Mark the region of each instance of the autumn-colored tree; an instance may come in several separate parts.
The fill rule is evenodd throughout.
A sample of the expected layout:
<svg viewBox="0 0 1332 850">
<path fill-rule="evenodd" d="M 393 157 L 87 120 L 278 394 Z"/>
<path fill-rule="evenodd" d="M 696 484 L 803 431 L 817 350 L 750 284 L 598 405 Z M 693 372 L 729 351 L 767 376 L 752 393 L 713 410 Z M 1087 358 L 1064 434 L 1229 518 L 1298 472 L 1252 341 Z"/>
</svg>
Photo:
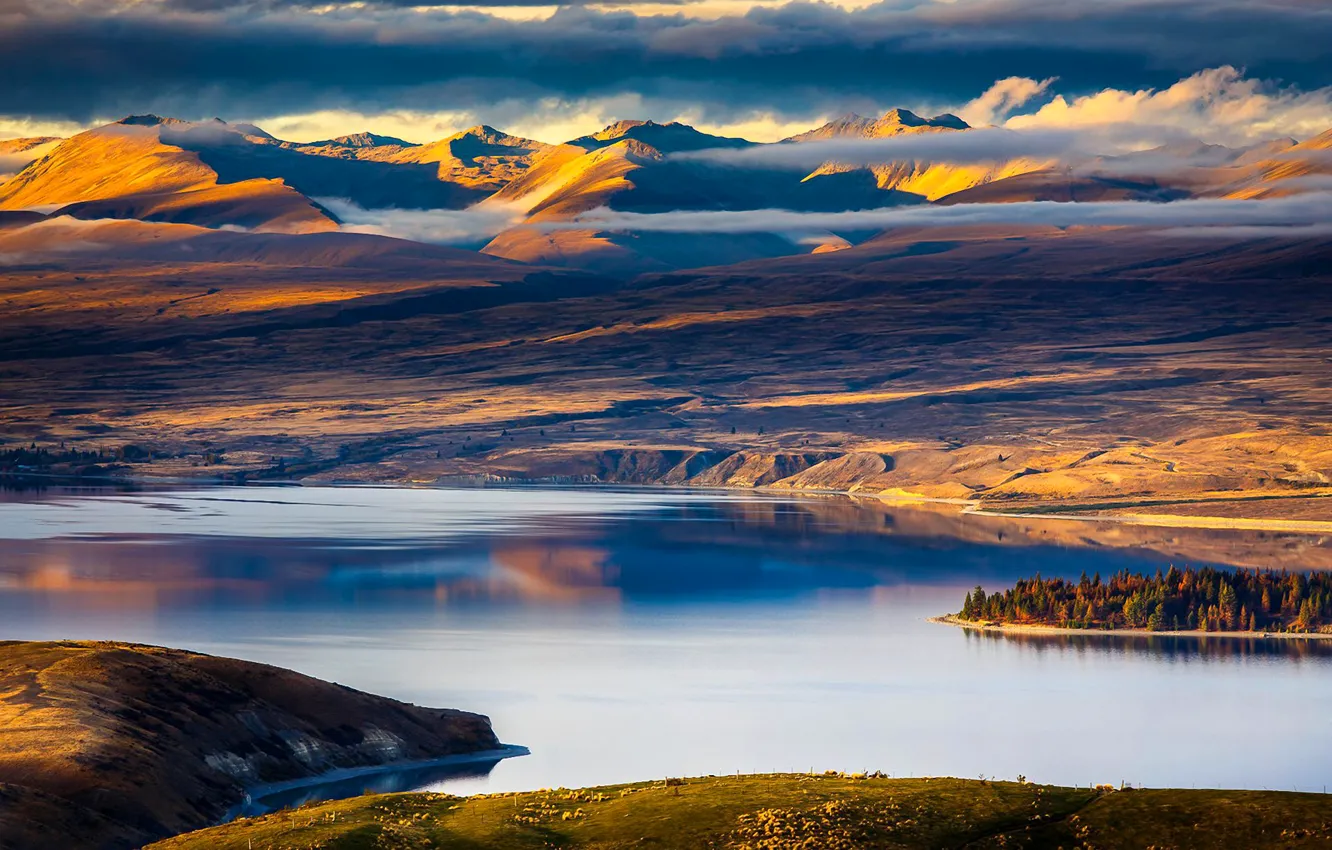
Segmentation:
<svg viewBox="0 0 1332 850">
<path fill-rule="evenodd" d="M 1122 571 L 1103 580 L 1099 574 L 1089 581 L 1084 574 L 1076 583 L 1036 576 L 1018 581 L 1010 590 L 987 595 L 980 586 L 967 595 L 960 615 L 963 619 L 1067 626 L 1079 628 L 1144 628 L 1161 631 L 1169 627 L 1210 631 L 1263 630 L 1280 631 L 1287 630 L 1310 631 L 1332 626 L 1332 573 L 1313 573 L 1305 575 L 1268 571 L 1174 568 L 1148 576 Z"/>
</svg>

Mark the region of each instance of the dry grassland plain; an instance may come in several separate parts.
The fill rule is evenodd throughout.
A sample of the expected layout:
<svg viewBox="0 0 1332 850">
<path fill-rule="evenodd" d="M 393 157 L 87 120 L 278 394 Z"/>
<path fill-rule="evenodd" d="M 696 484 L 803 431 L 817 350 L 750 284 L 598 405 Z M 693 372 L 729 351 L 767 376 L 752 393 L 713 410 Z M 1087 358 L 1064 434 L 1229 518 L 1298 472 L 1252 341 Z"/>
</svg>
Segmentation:
<svg viewBox="0 0 1332 850">
<path fill-rule="evenodd" d="M 1171 237 L 1122 229 L 935 230 L 885 235 L 845 251 L 622 279 L 524 265 L 464 251 L 344 234 L 234 234 L 172 224 L 84 222 L 86 240 L 103 247 L 14 264 L 0 281 L 0 419 L 7 445 L 105 451 L 138 445 L 153 455 L 114 473 L 203 479 L 441 483 L 473 479 L 753 487 L 946 500 L 1007 514 L 1066 512 L 1125 521 L 1328 531 L 1324 497 L 1332 492 L 1332 243 Z M 20 257 L 44 228 L 0 228 L 0 252 Z M 57 463 L 26 472 L 71 471 Z"/>
</svg>

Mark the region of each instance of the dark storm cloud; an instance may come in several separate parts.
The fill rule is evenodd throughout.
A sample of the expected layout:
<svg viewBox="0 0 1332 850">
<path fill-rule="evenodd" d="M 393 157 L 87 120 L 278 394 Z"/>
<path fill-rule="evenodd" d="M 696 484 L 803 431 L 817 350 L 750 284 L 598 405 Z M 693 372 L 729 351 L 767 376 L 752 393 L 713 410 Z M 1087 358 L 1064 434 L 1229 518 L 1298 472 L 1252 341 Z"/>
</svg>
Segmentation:
<svg viewBox="0 0 1332 850">
<path fill-rule="evenodd" d="M 708 149 L 675 154 L 673 158 L 683 160 L 700 160 L 738 166 L 808 171 L 830 161 L 845 165 L 867 166 L 890 161 L 929 161 L 962 164 L 986 163 L 1021 157 L 1054 158 L 1099 153 L 1111 148 L 1115 141 L 1104 132 L 1094 135 L 1085 131 L 1059 130 L 1016 131 L 987 127 L 964 133 L 912 134 L 881 138 L 837 138 L 793 144 L 762 145 L 743 148 Z"/>
<path fill-rule="evenodd" d="M 540 22 L 504 20 L 476 12 L 402 9 L 389 0 L 364 8 L 339 7 L 320 13 L 301 11 L 302 0 L 263 0 L 257 3 L 193 0 L 126 4 L 117 0 L 0 0 L 0 114 L 78 120 L 150 110 L 188 117 L 271 115 L 331 108 L 376 112 L 388 109 L 467 110 L 502 118 L 544 98 L 577 99 L 636 94 L 655 107 L 690 107 L 712 122 L 761 111 L 792 117 L 891 103 L 955 103 L 974 96 L 1000 76 L 1059 77 L 1062 92 L 1167 85 L 1199 69 L 1227 64 L 1245 67 L 1248 74 L 1310 89 L 1332 83 L 1325 45 L 1332 43 L 1332 15 L 1322 3 L 1213 0 L 962 0 L 956 3 L 888 2 L 856 11 L 802 2 L 709 19 L 568 7 Z"/>
<path fill-rule="evenodd" d="M 465 5 L 480 7 L 529 7 L 561 5 L 606 5 L 627 6 L 643 3 L 658 5 L 683 5 L 691 0 L 570 0 L 560 3 L 549 0 L 477 0 L 470 2 L 459 0 L 449 3 L 444 0 L 160 0 L 160 7 L 168 11 L 201 12 L 239 11 L 264 12 L 322 9 L 343 7 L 400 9 Z"/>
</svg>

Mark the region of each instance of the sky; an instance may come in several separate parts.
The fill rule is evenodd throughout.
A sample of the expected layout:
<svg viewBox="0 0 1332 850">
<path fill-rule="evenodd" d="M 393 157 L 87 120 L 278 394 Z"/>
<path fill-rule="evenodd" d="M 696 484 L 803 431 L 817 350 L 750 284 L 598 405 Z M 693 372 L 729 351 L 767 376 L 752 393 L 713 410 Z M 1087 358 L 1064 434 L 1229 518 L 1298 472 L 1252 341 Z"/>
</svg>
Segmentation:
<svg viewBox="0 0 1332 850">
<path fill-rule="evenodd" d="M 771 142 L 850 111 L 873 115 L 899 105 L 927 115 L 951 110 L 975 124 L 1049 130 L 1141 125 L 1227 144 L 1314 135 L 1332 126 L 1332 2 L 1313 0 L 900 0 L 836 3 L 723 0 L 545 4 L 543 0 L 494 0 L 471 6 L 421 6 L 413 0 L 0 0 L 0 137 L 67 134 L 134 113 L 253 122 L 282 137 L 304 142 L 364 130 L 425 142 L 481 122 L 543 141 L 567 140 L 625 117 L 685 121 L 708 131 Z"/>
</svg>

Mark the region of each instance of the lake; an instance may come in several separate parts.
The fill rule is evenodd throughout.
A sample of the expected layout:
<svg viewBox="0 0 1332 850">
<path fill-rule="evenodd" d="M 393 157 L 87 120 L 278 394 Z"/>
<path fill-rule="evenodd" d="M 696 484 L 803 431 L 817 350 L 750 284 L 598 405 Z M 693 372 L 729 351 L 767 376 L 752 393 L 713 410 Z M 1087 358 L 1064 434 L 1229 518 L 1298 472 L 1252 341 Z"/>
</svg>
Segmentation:
<svg viewBox="0 0 1332 850">
<path fill-rule="evenodd" d="M 971 586 L 996 590 L 1033 573 L 1068 576 L 1187 563 L 1309 569 L 1332 567 L 1332 541 L 1298 534 L 1151 528 L 1121 524 L 970 516 L 951 506 L 898 507 L 870 499 L 642 489 L 217 488 L 0 490 L 0 638 L 89 638 L 148 642 L 266 662 L 419 704 L 488 713 L 501 739 L 531 748 L 531 754 L 472 771 L 411 782 L 460 793 L 599 784 L 667 776 L 798 770 L 881 770 L 894 776 L 1026 777 L 1043 782 L 1321 790 L 1332 782 L 1332 646 L 1311 642 L 978 636 L 925 619 L 957 610 Z"/>
</svg>

